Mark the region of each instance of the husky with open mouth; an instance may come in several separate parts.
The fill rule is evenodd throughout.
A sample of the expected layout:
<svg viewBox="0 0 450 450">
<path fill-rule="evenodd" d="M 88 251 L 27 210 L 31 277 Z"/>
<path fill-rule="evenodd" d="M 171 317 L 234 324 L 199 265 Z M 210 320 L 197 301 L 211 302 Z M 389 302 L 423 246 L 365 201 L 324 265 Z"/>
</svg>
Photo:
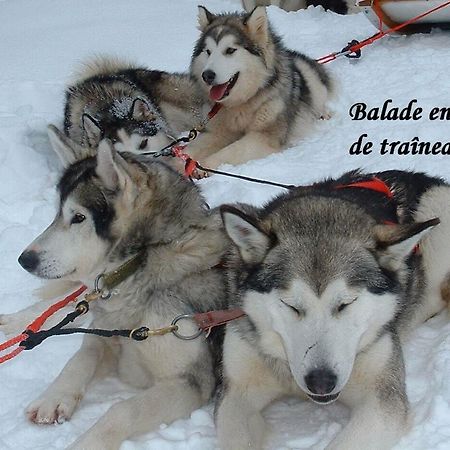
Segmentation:
<svg viewBox="0 0 450 450">
<path fill-rule="evenodd" d="M 198 19 L 201 35 L 194 48 L 190 71 L 192 76 L 203 93 L 204 101 L 210 105 L 219 104 L 223 107 L 208 125 L 207 130 L 189 148 L 190 155 L 206 166 L 214 168 L 223 163 L 239 164 L 254 159 L 261 158 L 285 148 L 308 131 L 317 119 L 326 115 L 325 104 L 332 90 L 332 83 L 326 70 L 312 59 L 284 47 L 280 37 L 273 32 L 269 24 L 265 8 L 259 6 L 250 13 L 213 14 L 204 7 L 199 6 Z"/>
<path fill-rule="evenodd" d="M 19 262 L 25 270 L 41 278 L 80 281 L 92 289 L 97 274 L 110 272 L 134 260 L 134 267 L 114 290 L 108 300 L 99 299 L 91 304 L 94 328 L 115 329 L 135 329 L 144 325 L 152 329 L 166 327 L 178 315 L 226 308 L 225 284 L 223 270 L 218 266 L 229 242 L 224 232 L 219 212 L 208 208 L 195 185 L 164 164 L 138 155 L 116 152 L 110 142 L 102 139 L 97 154 L 89 155 L 84 147 L 68 146 L 64 136 L 53 127 L 50 131 L 55 148 L 66 168 L 58 185 L 60 197 L 59 209 L 53 222 L 19 257 Z M 72 358 L 59 376 L 36 401 L 32 402 L 27 411 L 30 420 L 38 424 L 60 423 L 71 418 L 94 375 L 117 373 L 123 381 L 142 390 L 135 397 L 115 403 L 71 448 L 81 450 L 115 450 L 129 437 L 156 429 L 162 424 L 187 416 L 210 400 L 215 388 L 214 366 L 220 347 L 220 336 L 208 341 L 203 337 L 187 342 L 169 334 L 138 342 L 123 338 L 107 339 L 87 334 L 80 349 Z M 197 330 L 193 322 L 185 319 L 180 333 L 191 334 Z"/>
<path fill-rule="evenodd" d="M 103 57 L 91 60 L 83 65 L 73 84 L 67 88 L 64 125 L 65 133 L 76 143 L 94 148 L 98 146 L 101 139 L 106 138 L 110 139 L 118 152 L 124 149 L 138 153 L 160 150 L 183 131 L 191 129 L 202 117 L 202 100 L 197 93 L 197 87 L 190 79 L 189 74 L 178 74 L 144 68 L 112 58 Z"/>
<path fill-rule="evenodd" d="M 223 361 L 223 391 L 217 405 L 216 417 L 221 450 L 262 449 L 265 428 L 261 411 L 274 400 L 286 395 L 299 395 L 322 405 L 340 400 L 352 409 L 350 421 L 328 446 L 328 450 L 378 450 L 391 448 L 408 429 L 409 406 L 406 393 L 402 342 L 412 328 L 442 310 L 450 297 L 450 187 L 441 180 L 418 173 L 388 171 L 369 175 L 355 172 L 280 196 L 261 209 L 242 205 L 221 207 L 225 228 L 235 247 L 226 263 L 229 271 L 230 307 L 242 307 L 248 316 L 227 325 Z"/>
</svg>

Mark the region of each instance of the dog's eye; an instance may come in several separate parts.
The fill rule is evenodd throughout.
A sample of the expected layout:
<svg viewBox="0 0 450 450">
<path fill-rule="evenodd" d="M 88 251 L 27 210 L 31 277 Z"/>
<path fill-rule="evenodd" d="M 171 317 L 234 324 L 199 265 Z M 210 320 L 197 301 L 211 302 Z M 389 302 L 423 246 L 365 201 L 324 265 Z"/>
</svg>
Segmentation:
<svg viewBox="0 0 450 450">
<path fill-rule="evenodd" d="M 211 54 L 211 51 L 208 49 L 205 50 L 205 51 L 208 56 L 212 55 Z"/>
<path fill-rule="evenodd" d="M 304 313 L 300 310 L 280 299 L 281 302 L 298 316 L 300 317 L 303 316 Z"/>
<path fill-rule="evenodd" d="M 355 302 L 357 298 L 356 298 L 351 301 L 347 303 L 342 303 L 338 306 L 337 311 L 340 312 L 341 312 L 350 305 Z"/>
<path fill-rule="evenodd" d="M 231 55 L 235 52 L 236 52 L 237 49 L 236 48 L 232 48 L 230 47 L 226 49 L 225 54 L 227 55 Z"/>
<path fill-rule="evenodd" d="M 77 224 L 83 222 L 86 218 L 83 214 L 79 213 L 77 213 L 72 217 L 71 224 Z"/>
<path fill-rule="evenodd" d="M 139 146 L 140 151 L 141 150 L 145 149 L 148 143 L 148 139 L 144 139 Z"/>
</svg>

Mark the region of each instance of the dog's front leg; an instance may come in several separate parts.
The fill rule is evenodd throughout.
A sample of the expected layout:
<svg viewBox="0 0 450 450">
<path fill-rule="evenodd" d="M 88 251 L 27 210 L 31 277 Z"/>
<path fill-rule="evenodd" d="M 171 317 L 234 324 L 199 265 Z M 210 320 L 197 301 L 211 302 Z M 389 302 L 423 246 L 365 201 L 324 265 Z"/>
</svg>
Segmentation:
<svg viewBox="0 0 450 450">
<path fill-rule="evenodd" d="M 261 450 L 267 427 L 261 414 L 262 410 L 274 400 L 283 394 L 282 389 L 273 374 L 254 349 L 235 332 L 231 328 L 227 328 L 224 344 L 224 375 L 223 390 L 216 404 L 216 421 L 219 445 L 220 450 Z"/>
<path fill-rule="evenodd" d="M 69 450 L 118 450 L 123 441 L 130 437 L 154 430 L 163 423 L 170 423 L 177 419 L 189 416 L 191 412 L 200 407 L 204 402 L 198 386 L 192 385 L 183 378 L 158 383 L 142 393 L 127 400 L 115 403 L 99 421 L 71 446 Z"/>
<path fill-rule="evenodd" d="M 408 402 L 405 389 L 402 353 L 398 339 L 391 340 L 390 335 L 384 335 L 375 346 L 360 358 L 355 365 L 353 378 L 358 381 L 350 380 L 349 385 L 343 392 L 343 401 L 351 407 L 352 413 L 348 424 L 329 445 L 325 450 L 384 450 L 391 449 L 408 429 Z M 385 359 L 382 369 L 377 368 L 380 359 Z"/>
<path fill-rule="evenodd" d="M 230 384 L 227 388 L 219 405 L 218 405 L 216 418 L 219 447 L 222 450 L 260 450 L 263 446 L 265 436 L 267 427 L 263 418 L 261 412 L 265 407 L 279 396 L 279 391 L 270 389 L 265 386 L 254 386 L 245 389 L 241 386 L 237 386 Z"/>
<path fill-rule="evenodd" d="M 101 339 L 95 336 L 87 335 L 84 339 L 81 348 L 68 362 L 61 373 L 56 379 L 40 397 L 29 405 L 26 412 L 30 420 L 39 424 L 44 424 L 61 423 L 71 417 L 78 403 L 84 395 L 87 386 L 91 380 L 95 373 L 104 351 L 104 344 Z"/>
<path fill-rule="evenodd" d="M 226 163 L 234 165 L 242 164 L 251 160 L 263 158 L 271 154 L 280 150 L 279 146 L 274 145 L 264 132 L 251 131 L 243 136 L 242 138 L 225 147 L 203 160 L 202 165 L 209 168 L 215 169 L 220 165 Z"/>
<path fill-rule="evenodd" d="M 232 134 L 225 134 L 224 130 L 218 130 L 212 129 L 211 131 L 207 131 L 200 134 L 197 139 L 192 142 L 187 148 L 187 153 L 201 164 L 216 152 L 230 144 L 237 137 Z"/>
</svg>

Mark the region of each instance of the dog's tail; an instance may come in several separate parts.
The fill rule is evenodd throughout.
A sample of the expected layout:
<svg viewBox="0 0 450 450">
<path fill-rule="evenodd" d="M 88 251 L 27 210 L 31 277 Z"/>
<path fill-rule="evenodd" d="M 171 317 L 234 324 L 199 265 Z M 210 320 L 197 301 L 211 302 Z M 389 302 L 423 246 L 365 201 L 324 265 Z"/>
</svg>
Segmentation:
<svg viewBox="0 0 450 450">
<path fill-rule="evenodd" d="M 129 61 L 123 60 L 114 56 L 95 56 L 81 63 L 79 67 L 74 72 L 72 81 L 78 83 L 92 77 L 106 75 L 111 75 L 118 72 L 118 71 L 136 68 L 136 65 Z"/>
</svg>

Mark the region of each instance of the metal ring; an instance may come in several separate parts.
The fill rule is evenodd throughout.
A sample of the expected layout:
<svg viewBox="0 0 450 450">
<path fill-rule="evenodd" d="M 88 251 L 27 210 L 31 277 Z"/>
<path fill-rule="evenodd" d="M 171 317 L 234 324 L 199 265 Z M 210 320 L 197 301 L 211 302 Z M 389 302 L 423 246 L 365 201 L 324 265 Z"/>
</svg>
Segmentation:
<svg viewBox="0 0 450 450">
<path fill-rule="evenodd" d="M 104 286 L 100 288 L 100 281 L 105 277 L 105 273 L 100 273 L 96 278 L 94 282 L 94 290 L 95 292 L 100 294 L 100 299 L 101 297 L 104 301 L 105 300 L 109 299 L 112 295 L 110 290 L 104 288 Z"/>
<path fill-rule="evenodd" d="M 178 338 L 184 340 L 192 340 L 198 338 L 203 332 L 203 331 L 200 327 L 197 332 L 189 336 L 185 336 L 179 333 L 178 328 L 172 331 L 172 333 Z M 179 321 L 183 319 L 193 319 L 193 315 L 189 314 L 183 314 L 174 318 L 171 324 L 172 326 L 176 326 Z"/>
</svg>

